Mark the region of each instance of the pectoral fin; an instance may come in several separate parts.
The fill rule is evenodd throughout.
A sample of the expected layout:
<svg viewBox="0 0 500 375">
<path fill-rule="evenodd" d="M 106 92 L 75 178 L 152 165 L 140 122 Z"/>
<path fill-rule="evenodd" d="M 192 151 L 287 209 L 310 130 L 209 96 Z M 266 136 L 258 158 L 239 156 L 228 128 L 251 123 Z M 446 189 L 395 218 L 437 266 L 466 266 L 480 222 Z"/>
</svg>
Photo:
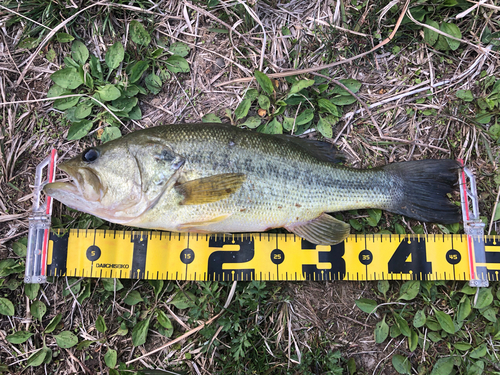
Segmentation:
<svg viewBox="0 0 500 375">
<path fill-rule="evenodd" d="M 246 179 L 246 175 L 238 173 L 226 173 L 189 181 L 183 183 L 175 186 L 178 193 L 184 196 L 183 201 L 179 204 L 186 205 L 192 205 L 209 203 L 218 201 L 227 198 L 238 190 Z"/>
<path fill-rule="evenodd" d="M 350 225 L 336 219 L 329 215 L 323 213 L 318 217 L 308 222 L 291 226 L 284 227 L 288 230 L 312 243 L 320 245 L 333 245 L 341 242 L 349 235 L 350 229 Z"/>
<path fill-rule="evenodd" d="M 208 225 L 220 222 L 220 221 L 224 220 L 230 216 L 232 216 L 229 214 L 225 214 L 227 215 L 222 215 L 209 220 L 184 223 L 177 226 L 178 231 L 186 231 L 202 233 L 208 233 L 210 232 L 207 227 Z"/>
</svg>

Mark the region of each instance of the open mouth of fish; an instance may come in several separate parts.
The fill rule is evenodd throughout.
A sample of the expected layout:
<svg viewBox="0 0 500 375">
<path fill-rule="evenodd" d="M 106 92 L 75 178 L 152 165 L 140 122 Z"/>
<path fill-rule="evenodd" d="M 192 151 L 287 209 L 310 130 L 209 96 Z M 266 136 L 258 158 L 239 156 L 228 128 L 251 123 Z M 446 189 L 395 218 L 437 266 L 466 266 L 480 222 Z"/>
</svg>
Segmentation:
<svg viewBox="0 0 500 375">
<path fill-rule="evenodd" d="M 58 168 L 64 172 L 65 172 L 68 178 L 45 185 L 43 190 L 50 196 L 70 206 L 76 206 L 74 200 L 78 200 L 83 199 L 88 202 L 94 202 L 99 201 L 102 197 L 102 186 L 99 176 L 89 169 L 81 168 L 77 171 L 74 171 L 63 163 Z"/>
</svg>

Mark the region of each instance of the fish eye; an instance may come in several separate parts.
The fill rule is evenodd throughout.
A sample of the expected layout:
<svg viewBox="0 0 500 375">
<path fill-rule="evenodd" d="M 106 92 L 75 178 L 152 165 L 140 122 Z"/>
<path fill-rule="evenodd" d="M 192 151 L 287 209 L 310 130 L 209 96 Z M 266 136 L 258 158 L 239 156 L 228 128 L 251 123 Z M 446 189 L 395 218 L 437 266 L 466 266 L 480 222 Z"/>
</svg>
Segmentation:
<svg viewBox="0 0 500 375">
<path fill-rule="evenodd" d="M 85 150 L 82 155 L 82 160 L 85 162 L 92 162 L 96 160 L 99 156 L 99 152 L 94 148 L 89 148 Z"/>
</svg>

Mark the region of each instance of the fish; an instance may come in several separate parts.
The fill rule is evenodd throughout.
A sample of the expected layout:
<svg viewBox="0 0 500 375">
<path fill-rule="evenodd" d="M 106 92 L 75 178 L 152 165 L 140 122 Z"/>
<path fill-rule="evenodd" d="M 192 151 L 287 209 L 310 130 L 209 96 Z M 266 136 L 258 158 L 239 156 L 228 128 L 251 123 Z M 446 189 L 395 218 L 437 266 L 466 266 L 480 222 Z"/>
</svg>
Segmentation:
<svg viewBox="0 0 500 375">
<path fill-rule="evenodd" d="M 283 228 L 314 244 L 329 245 L 340 243 L 349 235 L 350 225 L 328 214 L 341 211 L 372 208 L 380 209 L 421 221 L 448 224 L 460 221 L 459 208 L 447 197 L 457 186 L 459 163 L 451 159 L 436 159 L 400 162 L 369 169 L 355 169 L 343 165 L 344 156 L 329 143 L 316 140 L 303 139 L 290 135 L 271 135 L 243 129 L 227 124 L 175 124 L 157 126 L 133 132 L 104 144 L 88 148 L 77 156 L 59 165 L 59 169 L 67 173 L 71 181 L 47 183 L 43 189 L 46 194 L 72 208 L 94 215 L 110 222 L 141 228 L 179 232 L 216 233 L 260 232 L 275 228 Z"/>
</svg>

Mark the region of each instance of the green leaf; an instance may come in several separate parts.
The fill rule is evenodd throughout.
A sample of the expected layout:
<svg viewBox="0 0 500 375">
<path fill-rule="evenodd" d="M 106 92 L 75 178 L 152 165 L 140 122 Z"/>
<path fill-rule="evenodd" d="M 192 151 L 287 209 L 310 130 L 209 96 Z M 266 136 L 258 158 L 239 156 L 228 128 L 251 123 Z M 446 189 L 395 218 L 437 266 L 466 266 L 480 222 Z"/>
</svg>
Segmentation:
<svg viewBox="0 0 500 375">
<path fill-rule="evenodd" d="M 74 96 L 72 97 L 57 99 L 55 100 L 53 106 L 56 109 L 63 111 L 70 108 L 75 106 L 81 98 L 78 96 Z"/>
<path fill-rule="evenodd" d="M 133 64 L 127 66 L 126 71 L 129 76 L 129 83 L 134 83 L 138 81 L 142 76 L 144 72 L 148 69 L 149 65 L 146 61 L 139 60 L 141 61 L 138 61 Z"/>
<path fill-rule="evenodd" d="M 95 323 L 95 327 L 97 331 L 101 333 L 105 333 L 107 329 L 106 324 L 103 317 L 100 315 L 98 315 L 98 316 Z"/>
<path fill-rule="evenodd" d="M 105 128 L 104 129 L 101 138 L 102 143 L 105 143 L 112 140 L 120 138 L 122 134 L 119 128 L 113 126 L 109 126 Z"/>
<path fill-rule="evenodd" d="M 430 45 L 431 46 L 433 46 L 436 42 L 438 40 L 439 34 L 435 31 L 428 28 L 424 27 L 424 41 Z M 431 19 L 426 19 L 428 20 L 424 23 L 439 30 L 439 24 Z"/>
<path fill-rule="evenodd" d="M 426 320 L 426 326 L 431 330 L 435 331 L 439 331 L 441 328 L 436 318 L 429 316 L 428 316 Z"/>
<path fill-rule="evenodd" d="M 306 109 L 299 114 L 295 120 L 295 125 L 298 126 L 306 124 L 311 121 L 314 117 L 314 111 L 311 109 Z"/>
<path fill-rule="evenodd" d="M 245 95 L 245 98 L 250 99 L 252 101 L 258 97 L 259 95 L 258 90 L 253 88 L 249 88 L 251 89 L 248 89 Z"/>
<path fill-rule="evenodd" d="M 396 223 L 395 226 L 395 233 L 398 234 L 406 234 L 405 228 L 402 225 L 398 223 Z"/>
<path fill-rule="evenodd" d="M 337 107 L 333 104 L 328 99 L 320 98 L 318 101 L 318 105 L 320 109 L 321 110 L 337 117 L 339 117 L 340 116 L 338 112 Z"/>
<path fill-rule="evenodd" d="M 458 90 L 455 95 L 456 95 L 456 97 L 463 100 L 467 102 L 470 102 L 474 100 L 471 90 Z"/>
<path fill-rule="evenodd" d="M 183 57 L 175 55 L 171 55 L 166 61 L 166 65 L 167 69 L 171 71 L 173 73 L 189 73 L 189 70 L 190 71 L 188 62 Z"/>
<path fill-rule="evenodd" d="M 458 342 L 453 344 L 454 348 L 461 351 L 465 351 L 469 350 L 472 347 L 471 344 L 464 342 Z"/>
<path fill-rule="evenodd" d="M 449 375 L 452 373 L 454 362 L 454 358 L 452 357 L 447 357 L 445 358 L 440 358 L 434 365 L 430 375 Z"/>
<path fill-rule="evenodd" d="M 410 337 L 411 331 L 408 324 L 406 320 L 398 314 L 395 314 L 394 316 L 396 323 L 396 324 L 400 330 L 400 331 L 404 336 L 409 337 Z"/>
<path fill-rule="evenodd" d="M 103 288 L 107 291 L 111 292 L 118 291 L 122 289 L 123 289 L 123 285 L 119 279 L 101 279 L 102 285 L 103 283 Z M 115 288 L 115 283 L 116 285 L 116 291 Z"/>
<path fill-rule="evenodd" d="M 248 99 L 243 99 L 234 112 L 235 118 L 237 120 L 241 119 L 247 116 L 249 110 L 251 105 L 251 101 Z"/>
<path fill-rule="evenodd" d="M 283 128 L 281 123 L 275 118 L 273 118 L 264 128 L 262 132 L 266 134 L 282 134 L 283 132 Z"/>
<path fill-rule="evenodd" d="M 339 82 L 343 84 L 345 86 L 351 91 L 356 94 L 360 89 L 362 84 L 362 83 L 354 79 L 340 79 Z M 350 93 L 339 85 L 335 85 L 335 87 L 331 92 L 331 94 L 338 94 L 342 96 L 345 96 L 352 97 L 351 93 Z"/>
<path fill-rule="evenodd" d="M 28 37 L 24 39 L 18 44 L 17 48 L 22 49 L 31 49 L 35 48 L 39 45 L 40 41 L 38 38 Z"/>
<path fill-rule="evenodd" d="M 47 98 L 49 98 L 61 96 L 69 94 L 71 94 L 71 91 L 56 84 L 55 84 L 51 86 L 47 93 Z"/>
<path fill-rule="evenodd" d="M 146 76 L 145 81 L 146 86 L 152 93 L 156 95 L 157 94 L 161 91 L 162 87 L 162 82 L 160 78 L 160 77 L 153 73 Z"/>
<path fill-rule="evenodd" d="M 447 34 L 460 39 L 462 38 L 462 35 L 457 25 L 450 23 L 443 22 L 440 27 L 440 30 Z M 454 51 L 455 50 L 459 48 L 460 44 L 460 42 L 456 40 L 445 37 L 445 39 L 450 49 Z"/>
<path fill-rule="evenodd" d="M 390 336 L 393 338 L 395 338 L 402 334 L 397 324 L 395 324 L 390 327 Z"/>
<path fill-rule="evenodd" d="M 123 44 L 119 41 L 115 43 L 110 47 L 108 49 L 105 56 L 105 60 L 106 64 L 110 70 L 116 69 L 124 59 L 124 49 Z"/>
<path fill-rule="evenodd" d="M 439 35 L 437 41 L 433 47 L 438 50 L 442 51 L 446 51 L 450 49 L 450 48 L 444 36 L 443 35 Z"/>
<path fill-rule="evenodd" d="M 151 37 L 149 33 L 147 32 L 142 24 L 135 20 L 130 22 L 130 34 L 131 40 L 137 44 L 145 46 L 148 46 L 151 41 Z"/>
<path fill-rule="evenodd" d="M 258 98 L 258 103 L 260 108 L 267 110 L 270 108 L 270 99 L 265 95 L 259 95 Z"/>
<path fill-rule="evenodd" d="M 472 350 L 469 354 L 470 357 L 476 359 L 478 359 L 486 355 L 487 352 L 487 348 L 485 343 L 483 343 L 476 348 Z"/>
<path fill-rule="evenodd" d="M 182 292 L 177 292 L 176 294 L 170 303 L 171 304 L 172 304 L 177 308 L 182 310 L 183 309 L 194 306 L 194 302 L 196 298 L 192 293 L 187 291 L 185 292 L 180 291 Z"/>
<path fill-rule="evenodd" d="M 44 347 L 30 356 L 27 361 L 27 366 L 31 366 L 36 367 L 41 365 L 44 361 L 47 355 L 48 350 L 49 349 L 44 346 Z"/>
<path fill-rule="evenodd" d="M 39 320 L 41 320 L 45 314 L 47 309 L 45 304 L 43 302 L 39 301 L 35 301 L 31 304 L 30 309 L 30 311 L 31 315 Z"/>
<path fill-rule="evenodd" d="M 444 331 L 448 333 L 453 334 L 455 333 L 455 326 L 454 326 L 452 318 L 447 314 L 441 311 L 437 310 L 436 312 L 435 310 L 435 315 L 441 327 Z"/>
<path fill-rule="evenodd" d="M 34 300 L 37 296 L 40 288 L 40 284 L 25 284 L 25 293 L 27 297 L 31 300 Z"/>
<path fill-rule="evenodd" d="M 272 95 L 273 95 L 274 91 L 274 87 L 271 80 L 270 79 L 267 75 L 257 70 L 255 70 L 254 74 L 257 81 L 260 86 L 267 94 Z"/>
<path fill-rule="evenodd" d="M 96 79 L 103 80 L 103 73 L 101 64 L 98 58 L 93 55 L 91 55 L 89 64 L 91 73 Z"/>
<path fill-rule="evenodd" d="M 132 333 L 132 342 L 134 346 L 136 346 L 143 345 L 146 341 L 148 331 L 150 322 L 150 317 L 148 317 L 148 318 L 142 321 L 141 321 L 134 326 Z"/>
<path fill-rule="evenodd" d="M 117 360 L 117 352 L 114 350 L 110 348 L 108 348 L 108 350 L 104 357 L 105 362 L 107 367 L 112 368 L 113 368 L 116 366 Z"/>
<path fill-rule="evenodd" d="M 133 120 L 140 120 L 142 117 L 142 113 L 140 108 L 139 105 L 137 105 L 133 107 L 128 114 L 128 117 Z"/>
<path fill-rule="evenodd" d="M 241 124 L 241 126 L 245 126 L 252 129 L 257 128 L 261 123 L 261 119 L 258 117 L 254 116 L 252 117 L 248 117 L 245 121 L 245 122 Z"/>
<path fill-rule="evenodd" d="M 354 97 L 352 96 L 337 96 L 330 99 L 330 100 L 333 104 L 341 106 L 348 105 L 349 105 L 357 101 L 358 100 Z"/>
<path fill-rule="evenodd" d="M 72 347 L 76 345 L 78 343 L 78 339 L 76 335 L 69 331 L 64 331 L 59 334 L 54 336 L 56 342 L 59 347 L 67 349 Z"/>
<path fill-rule="evenodd" d="M 202 122 L 207 123 L 222 123 L 221 119 L 219 117 L 212 113 L 211 113 L 204 115 L 202 118 Z"/>
<path fill-rule="evenodd" d="M 379 344 L 385 341 L 388 336 L 389 332 L 389 327 L 385 321 L 386 316 L 384 314 L 383 320 L 378 322 L 376 325 L 374 332 L 375 340 L 376 343 Z"/>
<path fill-rule="evenodd" d="M 183 57 L 187 56 L 188 55 L 190 51 L 190 47 L 186 44 L 181 42 L 175 42 L 171 44 L 168 51 L 174 55 L 177 55 Z"/>
<path fill-rule="evenodd" d="M 84 83 L 80 74 L 76 68 L 63 68 L 53 73 L 50 77 L 56 84 L 63 88 L 71 89 L 75 89 Z"/>
<path fill-rule="evenodd" d="M 35 334 L 30 332 L 24 331 L 19 331 L 13 334 L 9 335 L 8 334 L 5 338 L 7 341 L 13 344 L 21 344 L 27 341 L 30 337 L 34 335 Z"/>
<path fill-rule="evenodd" d="M 128 329 L 125 323 L 123 321 L 120 326 L 115 335 L 121 336 L 125 336 L 128 332 Z"/>
<path fill-rule="evenodd" d="M 320 116 L 318 123 L 316 127 L 319 132 L 325 137 L 328 138 L 332 138 L 333 134 L 333 130 L 331 125 L 329 121 Z"/>
<path fill-rule="evenodd" d="M 82 138 L 88 134 L 93 125 L 92 121 L 87 120 L 83 120 L 78 122 L 73 123 L 68 131 L 67 139 L 70 140 L 77 140 Z"/>
<path fill-rule="evenodd" d="M 7 276 L 12 274 L 24 272 L 24 265 L 20 264 L 16 259 L 5 259 L 1 261 L 0 262 L 0 277 Z"/>
<path fill-rule="evenodd" d="M 401 288 L 400 292 L 401 294 L 399 298 L 401 300 L 411 300 L 415 298 L 418 294 L 420 290 L 420 281 L 416 280 L 412 280 L 404 283 Z"/>
<path fill-rule="evenodd" d="M 112 101 L 112 105 L 117 111 L 129 113 L 138 103 L 138 99 L 135 97 L 129 98 L 123 97 L 121 97 L 117 99 Z"/>
<path fill-rule="evenodd" d="M 477 300 L 476 304 L 474 306 L 475 309 L 482 309 L 490 305 L 493 301 L 492 289 L 491 287 L 489 288 L 480 288 L 478 293 Z"/>
<path fill-rule="evenodd" d="M 288 98 L 293 95 L 299 92 L 303 89 L 311 86 L 315 83 L 314 80 L 307 79 L 305 80 L 301 80 L 294 82 L 287 97 Z"/>
<path fill-rule="evenodd" d="M 489 321 L 493 323 L 496 323 L 497 319 L 498 309 L 492 307 L 491 305 L 480 311 L 483 316 Z"/>
<path fill-rule="evenodd" d="M 392 357 L 392 363 L 396 371 L 400 374 L 404 374 L 411 375 L 411 363 L 409 359 L 408 358 L 398 354 L 397 354 Z"/>
<path fill-rule="evenodd" d="M 82 350 L 86 349 L 92 344 L 96 342 L 97 341 L 89 340 L 82 340 L 76 345 L 75 349 L 78 350 Z"/>
<path fill-rule="evenodd" d="M 71 50 L 71 55 L 74 60 L 79 64 L 83 66 L 86 62 L 89 57 L 89 52 L 85 44 L 78 40 L 76 40 L 72 43 Z"/>
<path fill-rule="evenodd" d="M 57 41 L 61 43 L 65 43 L 73 41 L 75 38 L 71 35 L 66 33 L 60 32 L 61 33 L 57 33 L 56 36 Z"/>
<path fill-rule="evenodd" d="M 283 128 L 287 131 L 292 131 L 294 123 L 294 119 L 292 118 L 287 117 L 283 117 Z"/>
<path fill-rule="evenodd" d="M 12 249 L 15 254 L 20 257 L 26 257 L 27 249 L 27 238 L 25 237 L 17 241 L 12 244 Z"/>
<path fill-rule="evenodd" d="M 143 299 L 140 294 L 137 290 L 131 290 L 126 297 L 123 302 L 128 305 L 132 306 L 143 301 Z"/>
<path fill-rule="evenodd" d="M 408 346 L 410 351 L 413 352 L 415 351 L 418 345 L 419 337 L 417 332 L 413 330 L 411 330 L 411 333 L 409 338 L 408 339 Z"/>
<path fill-rule="evenodd" d="M 385 297 L 387 292 L 390 288 L 390 283 L 386 280 L 379 280 L 378 283 L 377 287 L 379 292 L 384 294 Z"/>
<path fill-rule="evenodd" d="M 350 357 L 346 364 L 349 372 L 349 375 L 355 375 L 357 370 L 355 361 L 353 357 Z M 336 371 L 335 369 L 334 371 Z"/>
<path fill-rule="evenodd" d="M 417 328 L 424 326 L 426 321 L 426 317 L 425 313 L 423 309 L 419 310 L 415 313 L 413 321 L 413 325 L 416 329 Z"/>
<path fill-rule="evenodd" d="M 355 300 L 355 302 L 358 308 L 360 308 L 363 312 L 367 313 L 371 313 L 376 309 L 377 305 L 376 301 L 369 299 L 365 298 L 361 298 L 357 300 Z"/>
<path fill-rule="evenodd" d="M 164 329 L 163 333 L 166 337 L 170 337 L 173 333 L 173 326 L 171 321 L 165 313 L 161 310 L 157 310 L 157 318 L 158 322 Z"/>
<path fill-rule="evenodd" d="M 54 331 L 56 329 L 62 318 L 62 314 L 60 313 L 53 318 L 52 319 L 45 329 L 44 332 L 46 333 L 50 333 Z"/>
<path fill-rule="evenodd" d="M 121 96 L 121 92 L 120 91 L 116 86 L 111 84 L 107 84 L 107 85 L 100 87 L 97 91 L 97 92 L 102 100 L 103 101 L 111 101 L 117 99 Z"/>
<path fill-rule="evenodd" d="M 75 113 L 75 117 L 78 119 L 82 119 L 90 115 L 91 114 L 92 106 L 90 103 L 90 101 L 85 101 L 87 102 L 80 103 L 76 108 Z"/>
<path fill-rule="evenodd" d="M 162 280 L 149 280 L 148 282 L 152 287 L 154 291 L 155 298 L 157 298 L 162 290 L 164 285 L 164 281 Z"/>
<path fill-rule="evenodd" d="M 379 209 L 367 209 L 369 216 L 366 220 L 369 225 L 374 227 L 377 226 L 382 214 L 382 211 Z"/>
</svg>

